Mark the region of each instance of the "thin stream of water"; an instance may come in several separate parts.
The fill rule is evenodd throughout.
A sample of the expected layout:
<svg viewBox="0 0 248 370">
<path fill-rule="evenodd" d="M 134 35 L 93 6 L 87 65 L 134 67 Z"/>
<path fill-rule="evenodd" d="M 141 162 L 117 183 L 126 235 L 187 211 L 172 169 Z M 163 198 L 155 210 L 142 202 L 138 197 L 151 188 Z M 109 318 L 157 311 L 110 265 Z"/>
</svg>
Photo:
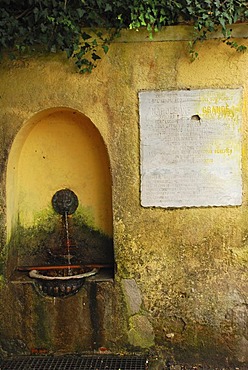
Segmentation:
<svg viewBox="0 0 248 370">
<path fill-rule="evenodd" d="M 70 246 L 69 232 L 68 215 L 66 211 L 64 216 L 65 220 L 65 224 L 66 238 L 67 255 L 68 265 L 69 266 L 71 265 L 71 261 Z M 70 267 L 68 269 L 68 275 L 72 275 L 72 271 Z"/>
</svg>

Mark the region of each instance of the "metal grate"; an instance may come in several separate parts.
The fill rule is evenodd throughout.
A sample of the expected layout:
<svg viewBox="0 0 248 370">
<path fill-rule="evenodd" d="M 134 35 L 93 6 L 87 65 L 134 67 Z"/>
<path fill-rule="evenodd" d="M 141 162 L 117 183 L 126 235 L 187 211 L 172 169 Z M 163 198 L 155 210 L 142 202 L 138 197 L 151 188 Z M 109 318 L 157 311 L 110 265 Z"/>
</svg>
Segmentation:
<svg viewBox="0 0 248 370">
<path fill-rule="evenodd" d="M 142 356 L 130 356 L 104 355 L 100 356 L 94 355 L 96 356 L 60 356 L 56 357 L 52 356 L 28 356 L 18 357 L 0 360 L 0 370 L 52 370 L 54 369 L 59 370 L 146 370 L 148 361 L 146 357 Z"/>
</svg>

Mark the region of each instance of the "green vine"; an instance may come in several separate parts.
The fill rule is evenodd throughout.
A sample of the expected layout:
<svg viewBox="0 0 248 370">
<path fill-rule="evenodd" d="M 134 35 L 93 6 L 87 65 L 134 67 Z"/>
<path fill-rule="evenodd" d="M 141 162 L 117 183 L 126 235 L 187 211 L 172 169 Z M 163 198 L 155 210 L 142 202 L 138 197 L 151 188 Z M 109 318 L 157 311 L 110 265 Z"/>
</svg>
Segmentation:
<svg viewBox="0 0 248 370">
<path fill-rule="evenodd" d="M 248 17 L 248 2 L 241 0 L 182 0 L 178 1 L 168 0 L 36 0 L 30 0 L 23 2 L 16 0 L 1 0 L 0 25 L 0 49 L 1 55 L 6 50 L 11 58 L 16 58 L 18 54 L 29 53 L 43 49 L 51 52 L 64 51 L 68 57 L 73 59 L 80 73 L 91 72 L 103 55 L 107 53 L 111 42 L 122 29 L 138 29 L 146 26 L 151 39 L 154 33 L 158 31 L 164 26 L 183 23 L 192 24 L 195 34 L 190 42 L 190 53 L 193 59 L 198 56 L 194 47 L 198 41 L 204 41 L 209 33 L 214 32 L 221 27 L 224 42 L 238 51 L 245 51 L 245 47 L 232 40 L 232 32 L 229 26 L 237 22 L 245 22 Z M 106 34 L 99 31 L 99 29 L 107 30 Z"/>
</svg>

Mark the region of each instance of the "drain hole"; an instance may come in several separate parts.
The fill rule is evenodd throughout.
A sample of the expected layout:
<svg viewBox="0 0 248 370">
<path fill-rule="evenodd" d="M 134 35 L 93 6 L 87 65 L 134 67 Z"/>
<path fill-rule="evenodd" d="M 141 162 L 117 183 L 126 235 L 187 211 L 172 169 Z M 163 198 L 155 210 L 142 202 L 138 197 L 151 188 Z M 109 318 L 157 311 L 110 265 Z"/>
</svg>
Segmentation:
<svg viewBox="0 0 248 370">
<path fill-rule="evenodd" d="M 191 121 L 200 121 L 201 119 L 199 115 L 197 113 L 196 115 L 192 115 L 191 117 Z"/>
</svg>

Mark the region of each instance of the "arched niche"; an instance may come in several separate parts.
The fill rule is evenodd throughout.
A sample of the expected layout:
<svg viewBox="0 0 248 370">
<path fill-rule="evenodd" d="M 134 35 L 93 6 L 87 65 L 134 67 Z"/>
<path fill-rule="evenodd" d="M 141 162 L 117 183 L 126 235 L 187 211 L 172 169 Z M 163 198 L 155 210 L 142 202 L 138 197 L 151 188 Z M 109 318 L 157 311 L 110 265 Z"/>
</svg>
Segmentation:
<svg viewBox="0 0 248 370">
<path fill-rule="evenodd" d="M 83 251 L 84 262 L 113 262 L 112 229 L 112 197 L 110 164 L 106 146 L 100 133 L 93 123 L 83 114 L 75 110 L 67 108 L 55 108 L 42 111 L 31 118 L 17 134 L 12 146 L 8 160 L 6 188 L 7 202 L 7 235 L 12 257 L 11 265 L 46 263 L 45 251 L 47 243 L 48 250 L 56 241 L 54 235 L 59 227 L 58 215 L 54 214 L 51 203 L 52 196 L 60 189 L 69 188 L 78 196 L 79 206 L 72 218 L 76 225 L 73 232 L 81 235 L 73 235 Z M 88 236 L 82 238 L 81 232 Z"/>
</svg>

